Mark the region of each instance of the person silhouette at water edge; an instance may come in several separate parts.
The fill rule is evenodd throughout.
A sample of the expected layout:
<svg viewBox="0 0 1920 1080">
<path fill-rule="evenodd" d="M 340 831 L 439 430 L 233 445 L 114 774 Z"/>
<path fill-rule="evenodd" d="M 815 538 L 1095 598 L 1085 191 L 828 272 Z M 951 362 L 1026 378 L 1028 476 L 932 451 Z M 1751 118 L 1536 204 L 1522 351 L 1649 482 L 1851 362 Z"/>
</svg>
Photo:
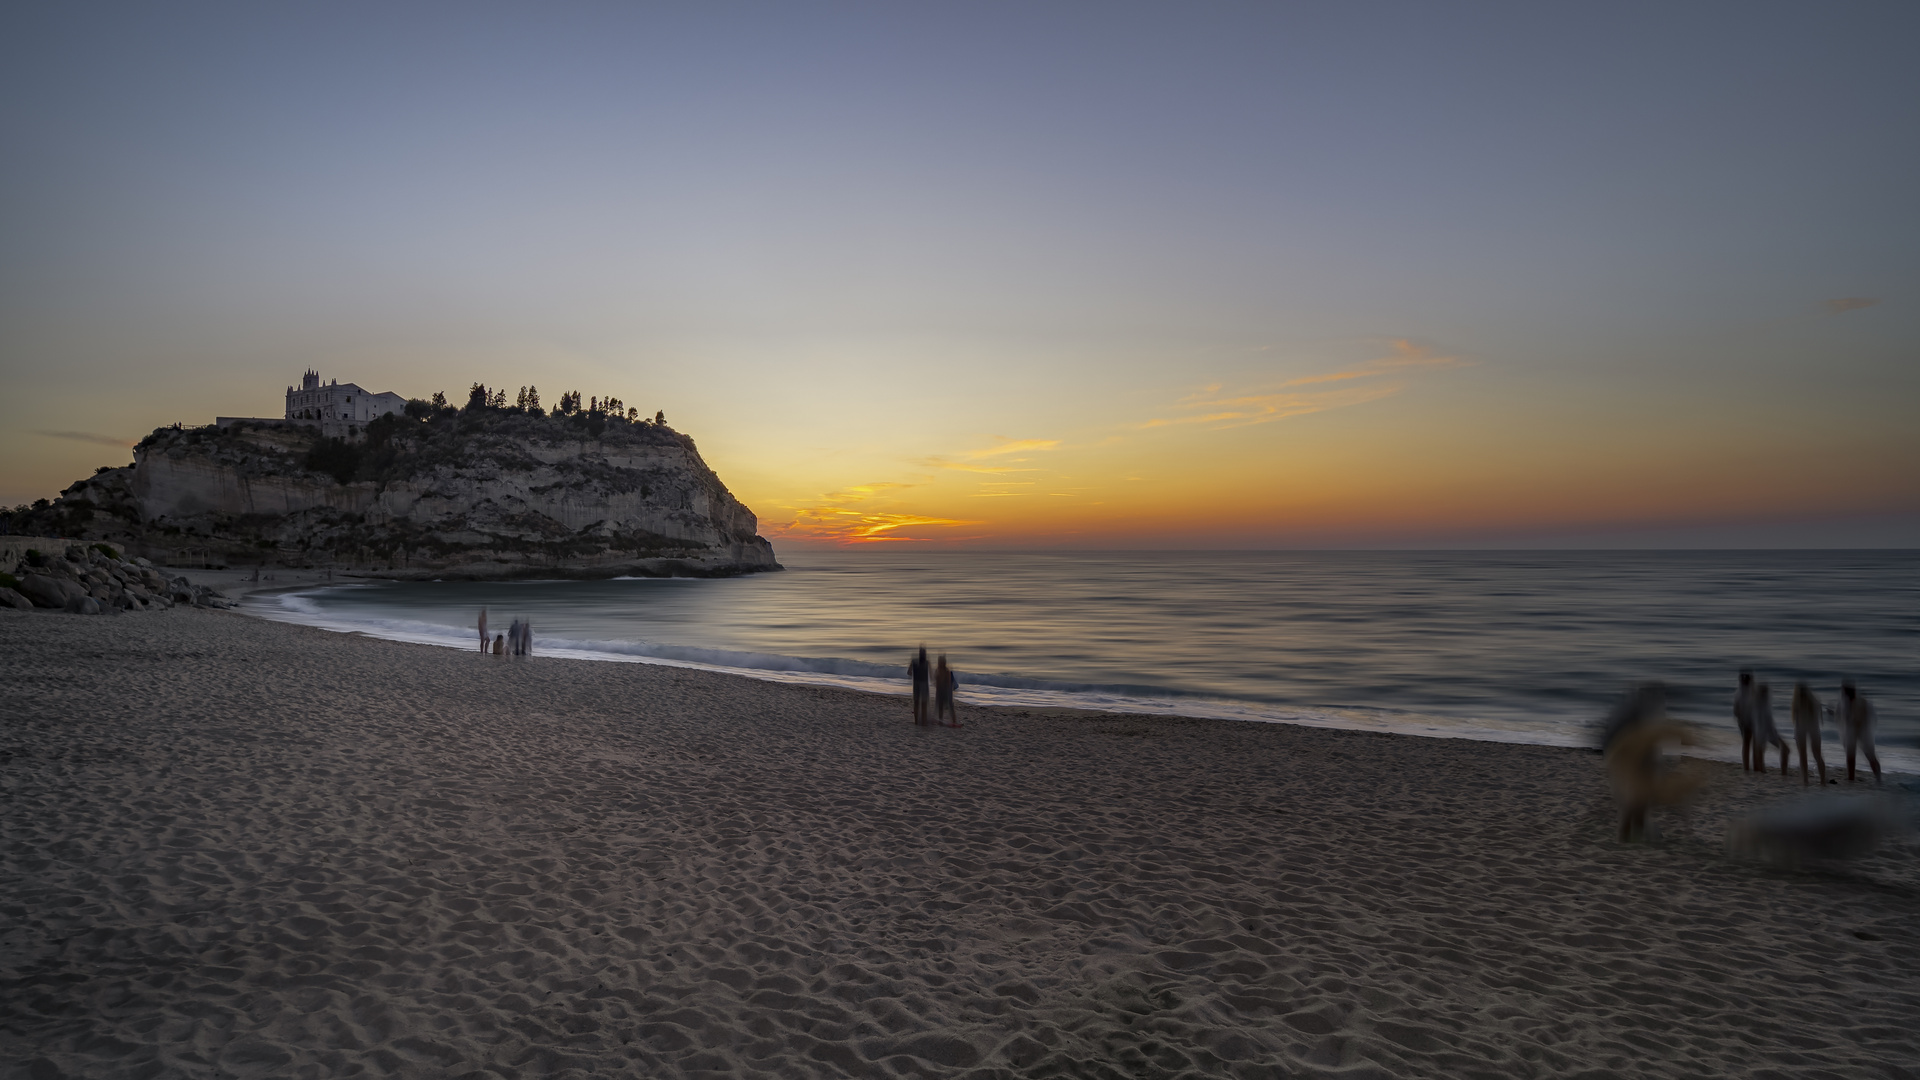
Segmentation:
<svg viewBox="0 0 1920 1080">
<path fill-rule="evenodd" d="M 1875 785 L 1881 784 L 1881 768 L 1877 758 L 1873 736 L 1875 713 L 1868 699 L 1859 694 L 1853 680 L 1844 680 L 1841 689 L 1841 699 L 1837 709 L 1837 719 L 1847 763 L 1847 779 L 1850 784 L 1855 780 L 1856 751 L 1863 751 L 1873 773 Z"/>
<path fill-rule="evenodd" d="M 1754 694 L 1752 670 L 1743 668 L 1739 671 L 1738 686 L 1733 701 L 1733 712 L 1741 737 L 1741 755 L 1743 771 L 1749 771 L 1752 757 Z"/>
<path fill-rule="evenodd" d="M 487 610 L 483 606 L 478 619 L 478 629 L 480 644 L 480 650 L 483 654 L 487 652 L 489 647 L 488 624 Z"/>
<path fill-rule="evenodd" d="M 1770 686 L 1764 682 L 1757 685 L 1753 701 L 1754 772 L 1766 773 L 1766 751 L 1769 746 L 1778 746 L 1781 755 L 1782 775 L 1789 775 L 1790 751 L 1788 745 L 1776 726 L 1770 695 Z"/>
<path fill-rule="evenodd" d="M 928 696 L 930 671 L 927 652 L 923 644 L 914 656 L 909 659 L 908 672 L 911 685 L 914 723 L 923 726 L 928 723 Z"/>
<path fill-rule="evenodd" d="M 1803 779 L 1803 787 L 1809 785 L 1808 757 L 1810 748 L 1813 759 L 1818 765 L 1819 776 L 1824 787 L 1826 780 L 1820 728 L 1822 705 L 1803 681 L 1796 682 L 1792 698 L 1791 713 Z"/>
<path fill-rule="evenodd" d="M 937 723 L 950 715 L 952 720 L 944 725 L 955 728 L 961 727 L 955 706 L 954 694 L 958 684 L 957 675 L 949 665 L 946 655 L 940 654 L 934 672 L 935 716 Z"/>
</svg>

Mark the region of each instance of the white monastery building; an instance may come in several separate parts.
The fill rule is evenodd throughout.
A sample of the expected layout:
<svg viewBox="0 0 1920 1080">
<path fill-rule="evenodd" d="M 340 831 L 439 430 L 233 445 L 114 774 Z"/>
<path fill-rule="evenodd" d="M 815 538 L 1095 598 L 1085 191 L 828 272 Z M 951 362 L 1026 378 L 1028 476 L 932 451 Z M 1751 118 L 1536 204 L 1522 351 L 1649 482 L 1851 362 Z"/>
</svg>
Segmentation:
<svg viewBox="0 0 1920 1080">
<path fill-rule="evenodd" d="M 383 415 L 403 413 L 407 401 L 402 395 L 390 392 L 372 393 L 352 383 L 322 382 L 317 372 L 310 370 L 304 374 L 300 388 L 287 387 L 284 418 L 218 417 L 215 422 L 221 427 L 243 422 L 259 425 L 290 425 L 316 427 L 327 437 L 356 438 L 364 434 L 366 424 Z"/>
<path fill-rule="evenodd" d="M 317 372 L 310 370 L 305 373 L 300 389 L 287 387 L 285 419 L 298 420 L 343 421 L 358 424 L 365 424 L 380 416 L 402 412 L 407 399 L 396 393 L 371 393 L 352 383 L 340 384 L 337 379 L 323 385 Z"/>
</svg>

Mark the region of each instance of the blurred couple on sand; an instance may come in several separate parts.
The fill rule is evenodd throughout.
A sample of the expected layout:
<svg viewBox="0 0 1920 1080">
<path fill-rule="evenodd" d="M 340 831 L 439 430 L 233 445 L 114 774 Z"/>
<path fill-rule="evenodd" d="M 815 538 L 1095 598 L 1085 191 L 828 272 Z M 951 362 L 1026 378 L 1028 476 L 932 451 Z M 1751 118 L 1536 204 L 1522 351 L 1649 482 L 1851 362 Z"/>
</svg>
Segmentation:
<svg viewBox="0 0 1920 1080">
<path fill-rule="evenodd" d="M 912 688 L 914 723 L 921 726 L 935 725 L 961 728 L 954 702 L 954 693 L 958 684 L 957 675 L 950 666 L 945 653 L 939 656 L 936 663 L 930 666 L 926 648 L 923 644 L 909 661 L 908 674 Z M 933 699 L 933 715 L 929 716 L 928 703 L 930 682 Z"/>
</svg>

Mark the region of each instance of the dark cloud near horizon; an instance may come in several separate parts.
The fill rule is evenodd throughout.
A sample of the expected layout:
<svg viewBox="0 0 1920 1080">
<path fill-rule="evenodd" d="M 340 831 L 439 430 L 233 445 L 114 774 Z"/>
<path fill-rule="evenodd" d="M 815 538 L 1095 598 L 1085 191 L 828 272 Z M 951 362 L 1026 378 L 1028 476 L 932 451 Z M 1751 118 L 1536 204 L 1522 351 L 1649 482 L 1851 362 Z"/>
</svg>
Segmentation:
<svg viewBox="0 0 1920 1080">
<path fill-rule="evenodd" d="M 1873 306 L 1880 302 L 1879 298 L 1853 297 L 1845 297 L 1825 300 L 1825 304 L 1829 314 L 1835 315 Z"/>
<path fill-rule="evenodd" d="M 33 434 L 48 437 L 115 447 L 124 449 L 132 447 L 135 441 L 127 439 L 94 433 L 74 431 L 36 430 Z"/>
</svg>

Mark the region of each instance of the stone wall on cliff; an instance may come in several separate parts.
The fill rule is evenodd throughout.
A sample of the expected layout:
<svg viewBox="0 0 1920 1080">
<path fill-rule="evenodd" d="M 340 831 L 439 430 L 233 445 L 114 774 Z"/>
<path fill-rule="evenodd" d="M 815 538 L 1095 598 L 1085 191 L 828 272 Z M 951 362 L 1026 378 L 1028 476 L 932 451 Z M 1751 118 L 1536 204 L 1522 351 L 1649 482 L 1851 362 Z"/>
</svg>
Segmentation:
<svg viewBox="0 0 1920 1080">
<path fill-rule="evenodd" d="M 752 512 L 737 500 L 701 458 L 692 439 L 661 424 L 588 414 L 550 416 L 507 409 L 466 409 L 417 418 L 393 415 L 374 422 L 360 443 L 328 439 L 306 428 L 260 425 L 158 430 L 136 447 L 134 464 L 79 481 L 30 521 L 12 523 L 121 545 L 142 556 L 173 565 L 282 565 L 332 567 L 395 577 L 611 576 L 622 573 L 730 574 L 779 568 Z"/>
</svg>

